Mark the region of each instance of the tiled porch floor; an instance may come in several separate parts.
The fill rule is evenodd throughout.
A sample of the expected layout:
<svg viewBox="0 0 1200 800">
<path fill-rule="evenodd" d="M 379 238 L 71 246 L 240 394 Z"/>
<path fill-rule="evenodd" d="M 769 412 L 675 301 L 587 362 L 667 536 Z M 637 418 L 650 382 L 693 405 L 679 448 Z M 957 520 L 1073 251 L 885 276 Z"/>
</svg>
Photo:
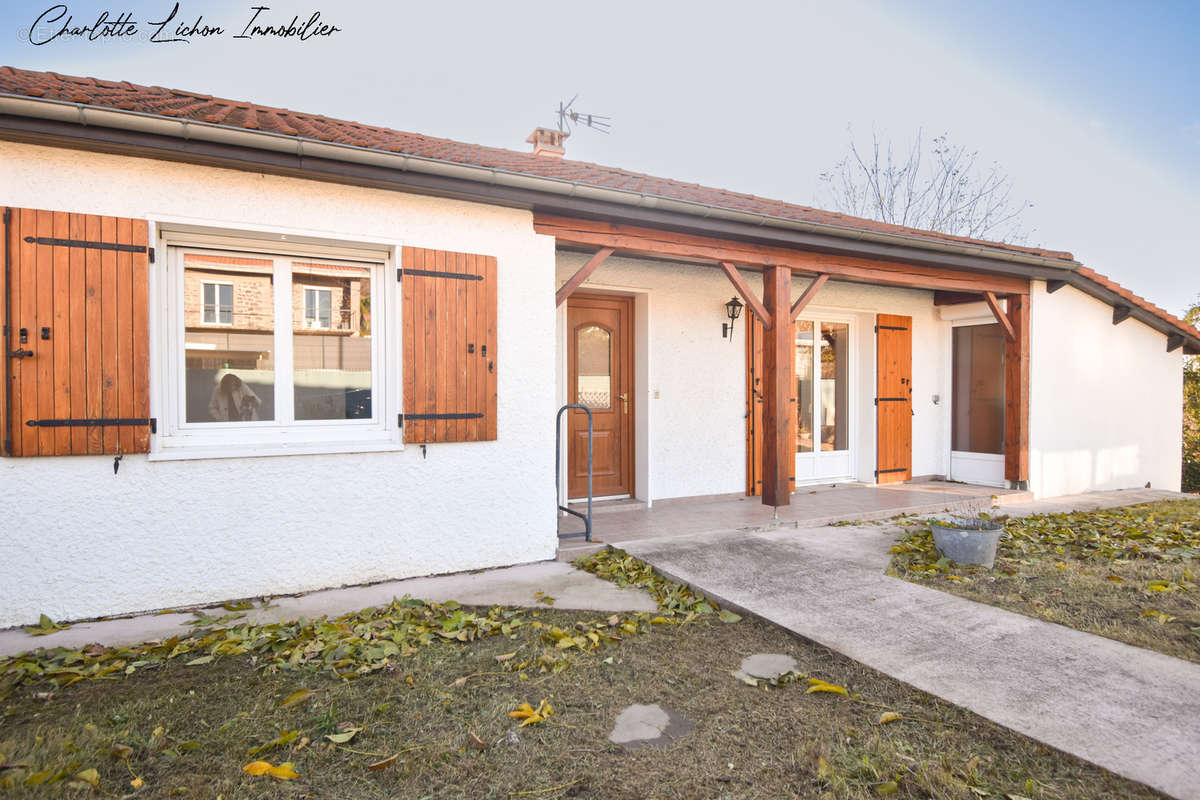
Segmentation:
<svg viewBox="0 0 1200 800">
<path fill-rule="evenodd" d="M 589 544 L 580 537 L 560 540 L 559 560 L 568 560 L 599 549 L 605 545 L 664 537 L 727 530 L 759 530 L 780 527 L 816 527 L 842 521 L 883 519 L 905 513 L 934 513 L 946 510 L 986 509 L 996 502 L 1003 504 L 1033 500 L 1031 493 L 940 481 L 922 482 L 881 486 L 852 483 L 823 486 L 802 487 L 793 494 L 789 506 L 779 508 L 777 520 L 772 508 L 762 504 L 760 498 L 737 495 L 724 495 L 655 501 L 651 508 L 619 502 L 596 504 L 593 516 L 593 542 Z M 576 518 L 562 515 L 559 522 L 560 533 L 582 530 L 584 523 Z M 571 508 L 585 511 L 585 504 L 573 504 Z"/>
</svg>

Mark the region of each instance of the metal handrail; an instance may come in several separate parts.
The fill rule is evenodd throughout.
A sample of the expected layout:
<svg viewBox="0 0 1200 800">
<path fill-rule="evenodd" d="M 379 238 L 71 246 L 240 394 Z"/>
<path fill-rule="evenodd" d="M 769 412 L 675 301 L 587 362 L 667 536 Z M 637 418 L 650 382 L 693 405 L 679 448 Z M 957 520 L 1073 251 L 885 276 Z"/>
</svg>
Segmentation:
<svg viewBox="0 0 1200 800">
<path fill-rule="evenodd" d="M 556 503 L 559 511 L 578 517 L 586 523 L 584 531 L 558 534 L 559 539 L 583 536 L 587 542 L 592 542 L 593 464 L 593 416 L 589 407 L 579 404 L 568 404 L 559 409 L 556 418 L 556 446 L 555 450 L 556 462 Z M 580 513 L 561 504 L 561 424 L 563 413 L 571 409 L 583 410 L 587 415 L 588 421 L 588 471 L 587 494 L 587 514 Z"/>
</svg>

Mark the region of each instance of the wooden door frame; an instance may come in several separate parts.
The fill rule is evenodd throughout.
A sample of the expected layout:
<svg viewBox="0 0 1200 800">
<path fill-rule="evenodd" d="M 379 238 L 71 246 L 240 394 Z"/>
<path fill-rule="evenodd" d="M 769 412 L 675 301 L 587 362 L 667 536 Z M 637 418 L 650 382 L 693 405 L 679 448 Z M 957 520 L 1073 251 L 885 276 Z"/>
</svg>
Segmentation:
<svg viewBox="0 0 1200 800">
<path fill-rule="evenodd" d="M 564 379 L 563 403 L 569 403 L 572 392 L 571 383 L 571 350 L 573 346 L 569 316 L 571 306 L 579 302 L 592 300 L 621 302 L 627 305 L 628 314 L 624 333 L 626 340 L 619 357 L 626 368 L 630 410 L 626 416 L 624 436 L 625 444 L 622 468 L 629 488 L 628 495 L 632 498 L 637 496 L 636 454 L 637 442 L 637 416 L 640 412 L 638 403 L 635 338 L 637 334 L 636 297 L 628 293 L 577 290 L 568 297 L 563 306 L 564 311 L 563 350 L 562 366 Z M 570 477 L 564 470 L 562 488 L 564 497 L 570 497 Z M 567 438 L 562 455 L 565 464 L 570 464 L 570 437 Z M 614 390 L 614 398 L 618 392 Z"/>
</svg>

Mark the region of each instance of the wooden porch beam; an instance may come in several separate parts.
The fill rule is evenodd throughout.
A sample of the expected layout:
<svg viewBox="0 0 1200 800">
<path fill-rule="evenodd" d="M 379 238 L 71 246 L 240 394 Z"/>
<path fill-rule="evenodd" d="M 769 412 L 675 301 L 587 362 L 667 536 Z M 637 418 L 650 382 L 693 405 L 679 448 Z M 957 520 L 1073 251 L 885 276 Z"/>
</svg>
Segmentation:
<svg viewBox="0 0 1200 800">
<path fill-rule="evenodd" d="M 666 230 L 534 213 L 534 228 L 537 233 L 554 236 L 560 246 L 589 247 L 610 247 L 630 254 L 696 263 L 716 264 L 726 261 L 739 264 L 743 268 L 765 270 L 773 266 L 785 266 L 798 273 L 812 275 L 825 273 L 840 281 L 924 289 L 972 292 L 992 291 L 999 295 L 1029 294 L 1029 282 L 1026 278 L 847 256 L 841 256 L 734 240 L 685 234 Z"/>
<path fill-rule="evenodd" d="M 1113 307 L 1113 325 L 1117 325 L 1129 318 L 1133 311 L 1132 307 L 1125 305 L 1118 305 Z"/>
<path fill-rule="evenodd" d="M 817 293 L 824 285 L 830 277 L 827 273 L 822 273 L 817 276 L 796 301 L 792 305 L 790 311 L 790 319 L 793 321 L 799 316 Z"/>
<path fill-rule="evenodd" d="M 561 305 L 583 283 L 614 252 L 613 248 L 605 247 L 596 252 L 577 272 L 560 287 L 556 293 L 556 307 Z"/>
<path fill-rule="evenodd" d="M 1047 292 L 1052 294 L 1067 285 L 1067 281 L 1063 280 L 1047 280 L 1046 284 Z"/>
<path fill-rule="evenodd" d="M 1026 296 L 1009 296 L 1008 301 L 1007 317 L 1015 334 L 1015 339 L 1005 340 L 1005 478 L 1018 487 L 1026 487 L 1029 476 L 1029 412 L 1030 360 L 1030 298 Z"/>
<path fill-rule="evenodd" d="M 788 314 L 791 291 L 791 268 L 775 266 L 764 271 L 764 296 L 766 311 L 778 323 L 763 336 L 763 422 L 762 501 L 764 505 L 783 506 L 790 504 L 791 480 L 795 460 L 794 401 L 794 326 Z"/>
<path fill-rule="evenodd" d="M 1170 353 L 1177 349 L 1181 348 L 1185 342 L 1184 337 L 1180 334 L 1173 334 L 1167 336 L 1167 352 Z"/>
<path fill-rule="evenodd" d="M 1006 339 L 1011 342 L 1016 340 L 1016 335 L 1012 323 L 1001 308 L 995 294 L 991 292 L 984 292 L 984 299 L 992 313 L 1005 332 Z"/>
<path fill-rule="evenodd" d="M 983 298 L 981 294 L 968 292 L 958 292 L 938 290 L 934 292 L 934 306 L 940 306 L 957 305 L 971 303 L 982 302 Z"/>
<path fill-rule="evenodd" d="M 720 266 L 736 290 L 751 310 L 759 319 L 768 331 L 773 327 L 773 316 L 756 297 L 734 264 L 722 260 Z"/>
</svg>

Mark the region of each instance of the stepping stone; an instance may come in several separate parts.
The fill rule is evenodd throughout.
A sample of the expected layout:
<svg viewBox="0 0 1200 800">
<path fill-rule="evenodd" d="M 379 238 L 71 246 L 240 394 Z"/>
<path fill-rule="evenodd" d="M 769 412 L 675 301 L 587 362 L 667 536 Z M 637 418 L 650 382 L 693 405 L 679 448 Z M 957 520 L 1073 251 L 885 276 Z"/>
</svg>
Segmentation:
<svg viewBox="0 0 1200 800">
<path fill-rule="evenodd" d="M 743 679 L 775 680 L 790 672 L 799 672 L 799 663 L 792 656 L 781 654 L 758 653 L 747 657 L 741 662 L 740 669 L 733 673 L 736 678 Z"/>
<path fill-rule="evenodd" d="M 644 705 L 636 704 L 628 707 L 621 712 L 609 737 L 610 741 L 630 749 L 635 749 L 646 746 L 665 748 L 692 729 L 692 722 L 657 704 Z"/>
</svg>

